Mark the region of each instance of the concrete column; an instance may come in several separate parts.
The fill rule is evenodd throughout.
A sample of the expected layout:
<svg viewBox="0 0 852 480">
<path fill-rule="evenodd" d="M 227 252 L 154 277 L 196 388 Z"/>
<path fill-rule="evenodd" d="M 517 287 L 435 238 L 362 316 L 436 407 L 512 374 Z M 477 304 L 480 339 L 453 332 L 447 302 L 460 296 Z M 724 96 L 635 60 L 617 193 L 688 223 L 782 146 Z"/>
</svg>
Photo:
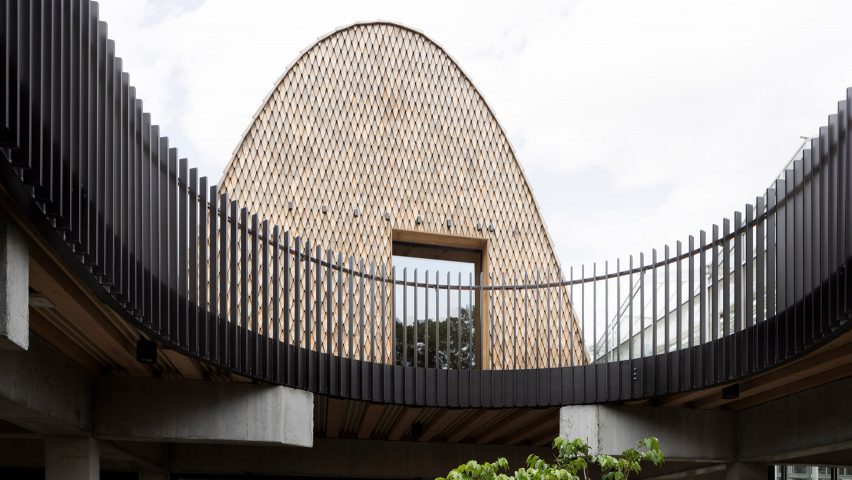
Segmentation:
<svg viewBox="0 0 852 480">
<path fill-rule="evenodd" d="M 767 464 L 760 463 L 736 462 L 727 465 L 725 476 L 725 480 L 767 480 L 769 477 L 769 468 Z"/>
<path fill-rule="evenodd" d="M 29 260 L 26 239 L 17 226 L 0 217 L 0 348 L 17 350 L 22 349 L 27 351 L 29 344 L 28 304 L 29 300 Z"/>
<path fill-rule="evenodd" d="M 159 473 L 144 472 L 139 474 L 139 480 L 169 480 L 170 476 L 169 474 Z"/>
<path fill-rule="evenodd" d="M 668 408 L 596 405 L 562 406 L 560 413 L 560 435 L 566 438 L 582 438 L 590 445 L 592 454 L 618 454 L 628 448 L 635 447 L 638 441 L 649 436 L 655 436 L 660 440 L 662 450 L 667 460 L 717 462 L 730 462 L 737 459 L 736 415 L 732 412 Z"/>
<path fill-rule="evenodd" d="M 45 480 L 99 480 L 100 474 L 100 458 L 99 449 L 96 439 L 88 437 L 50 437 L 45 440 Z"/>
</svg>

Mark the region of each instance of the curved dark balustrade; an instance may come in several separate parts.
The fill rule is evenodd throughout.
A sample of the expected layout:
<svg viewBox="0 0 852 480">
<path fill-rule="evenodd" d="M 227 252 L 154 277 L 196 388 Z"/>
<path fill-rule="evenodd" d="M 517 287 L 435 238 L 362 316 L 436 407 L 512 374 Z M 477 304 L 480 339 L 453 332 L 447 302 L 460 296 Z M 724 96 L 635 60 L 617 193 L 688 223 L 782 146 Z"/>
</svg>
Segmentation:
<svg viewBox="0 0 852 480">
<path fill-rule="evenodd" d="M 8 0 L 3 3 L 0 92 L 0 178 L 12 207 L 24 212 L 70 268 L 116 311 L 166 345 L 244 376 L 339 397 L 400 404 L 463 407 L 547 406 L 635 399 L 707 387 L 761 372 L 811 350 L 849 327 L 850 296 L 846 273 L 852 251 L 852 200 L 849 127 L 852 90 L 800 158 L 767 191 L 729 220 L 673 248 L 616 262 L 612 273 L 609 262 L 563 276 L 541 274 L 520 282 L 482 277 L 476 280 L 394 272 L 311 246 L 239 207 L 188 166 L 143 110 L 94 4 L 86 0 Z"/>
</svg>

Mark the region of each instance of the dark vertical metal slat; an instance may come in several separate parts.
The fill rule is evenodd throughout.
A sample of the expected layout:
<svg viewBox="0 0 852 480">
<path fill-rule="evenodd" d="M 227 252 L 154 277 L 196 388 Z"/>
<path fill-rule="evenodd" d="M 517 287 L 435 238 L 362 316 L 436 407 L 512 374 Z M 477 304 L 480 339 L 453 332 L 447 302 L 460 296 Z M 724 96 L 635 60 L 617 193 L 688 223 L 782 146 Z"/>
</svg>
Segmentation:
<svg viewBox="0 0 852 480">
<path fill-rule="evenodd" d="M 762 323 L 765 319 L 766 294 L 765 289 L 765 275 L 766 261 L 765 254 L 766 250 L 765 246 L 766 232 L 766 208 L 765 197 L 759 195 L 755 201 L 755 214 L 756 218 L 755 237 L 755 315 L 754 325 Z"/>
<path fill-rule="evenodd" d="M 652 327 L 652 346 L 653 344 L 651 355 L 656 355 L 658 352 L 658 316 L 657 314 L 659 285 L 657 279 L 657 253 L 656 249 L 652 249 L 652 256 L 651 260 L 652 268 L 652 303 L 651 313 Z"/>
<path fill-rule="evenodd" d="M 208 276 L 208 265 L 215 264 L 214 256 L 208 254 L 209 223 L 211 216 L 207 193 L 207 177 L 200 177 L 198 186 L 199 226 L 199 231 L 196 243 L 198 247 L 198 300 L 197 304 L 198 326 L 198 348 L 197 353 L 204 358 L 211 358 L 210 350 L 210 319 L 208 301 L 208 285 L 214 283 Z"/>
<path fill-rule="evenodd" d="M 719 227 L 715 223 L 712 227 L 711 270 L 712 281 L 711 286 L 710 326 L 711 330 L 710 340 L 714 342 L 713 346 L 710 350 L 711 357 L 708 360 L 710 374 L 710 378 L 714 382 L 719 380 L 719 373 L 718 364 L 719 352 L 718 343 L 714 343 L 719 337 L 719 265 L 720 261 L 719 254 Z"/>
<path fill-rule="evenodd" d="M 441 368 L 440 359 L 440 338 L 441 338 L 439 326 L 440 326 L 440 321 L 439 317 L 440 313 L 440 293 L 439 289 L 440 275 L 440 271 L 436 271 L 435 280 L 435 333 L 434 337 L 435 343 L 435 368 L 437 369 Z"/>
<path fill-rule="evenodd" d="M 370 353 L 369 360 L 372 364 L 376 362 L 375 342 L 376 330 L 376 311 L 375 307 L 376 289 L 376 273 L 375 264 L 371 262 L 369 274 L 370 282 L 370 288 L 369 297 L 370 309 L 369 316 L 370 330 L 369 334 L 370 338 Z M 370 397 L 373 398 L 373 392 L 377 391 L 373 388 L 369 389 Z M 372 382 L 376 382 L 376 377 L 371 377 Z"/>
<path fill-rule="evenodd" d="M 322 275 L 323 271 L 321 262 L 322 258 L 322 249 L 318 244 L 315 248 L 315 259 L 316 263 L 315 274 L 315 284 L 314 327 L 314 351 L 312 355 L 312 374 L 309 381 L 314 389 L 319 388 L 321 371 L 320 360 L 322 352 L 322 319 L 323 315 L 322 300 Z"/>
<path fill-rule="evenodd" d="M 364 352 L 365 350 L 365 338 L 364 334 L 365 326 L 365 313 L 364 309 L 365 303 L 364 297 L 365 291 L 365 276 L 364 274 L 366 270 L 364 262 L 362 259 L 358 274 L 359 278 L 358 289 L 359 295 L 358 299 L 359 307 L 358 329 L 359 349 L 359 357 L 358 355 L 359 362 L 364 362 L 365 358 Z"/>
<path fill-rule="evenodd" d="M 676 285 L 675 291 L 676 305 L 675 304 L 676 312 L 676 339 L 675 346 L 677 351 L 682 350 L 682 334 L 683 330 L 682 325 L 683 321 L 682 314 L 682 307 L 683 303 L 682 294 L 682 286 L 683 282 L 682 273 L 682 241 L 676 241 L 676 257 L 677 259 L 675 277 Z"/>
<path fill-rule="evenodd" d="M 699 336 L 699 345 L 701 345 L 698 356 L 701 361 L 701 364 L 698 369 L 700 380 L 699 385 L 704 385 L 707 383 L 706 366 L 708 362 L 704 361 L 705 353 L 709 350 L 703 347 L 707 340 L 707 262 L 706 254 L 707 250 L 706 239 L 706 231 L 702 230 L 699 233 L 699 251 L 700 274 L 699 287 L 700 291 L 699 298 L 699 327 L 700 331 Z M 715 285 L 715 278 L 713 282 Z"/>
<path fill-rule="evenodd" d="M 323 313 L 322 308 L 322 249 L 318 244 L 314 249 L 314 255 L 316 263 L 316 269 L 314 282 L 314 350 L 311 356 L 311 375 L 308 380 L 310 389 L 315 389 L 319 388 L 320 367 L 320 355 L 322 352 L 322 317 Z"/>
<path fill-rule="evenodd" d="M 788 264 L 787 260 L 788 246 L 788 226 L 789 206 L 787 202 L 787 184 L 786 178 L 776 180 L 777 211 L 776 216 L 776 249 L 776 306 L 778 317 L 775 322 L 776 328 L 774 336 L 775 358 L 776 363 L 785 354 L 786 342 L 782 344 L 781 331 L 785 329 L 788 316 L 789 299 L 787 295 L 787 286 Z"/>
<path fill-rule="evenodd" d="M 743 250 L 743 229 L 742 216 L 741 212 L 735 212 L 734 217 L 734 296 L 733 328 L 731 332 L 733 336 L 730 342 L 731 347 L 730 354 L 732 357 L 730 375 L 738 375 L 741 369 L 742 355 L 742 347 L 740 332 L 743 326 L 742 311 L 743 313 L 743 282 L 742 278 Z"/>
<path fill-rule="evenodd" d="M 485 369 L 484 340 L 483 336 L 486 330 L 484 325 L 486 320 L 484 308 L 485 307 L 484 286 L 484 272 L 480 270 L 478 282 L 476 302 L 476 322 L 471 322 L 471 342 L 475 349 L 475 365 L 480 369 Z M 493 352 L 493 336 L 491 330 L 488 328 L 488 334 L 490 341 L 490 349 L 488 353 L 489 363 L 491 363 L 490 359 Z M 476 341 L 474 341 L 474 333 L 476 336 Z M 486 392 L 482 391 L 484 398 Z"/>
<path fill-rule="evenodd" d="M 247 367 L 250 373 L 257 377 L 262 377 L 260 340 L 262 330 L 259 326 L 259 292 L 258 287 L 262 280 L 259 276 L 259 269 L 258 242 L 260 235 L 258 214 L 251 214 L 251 230 L 249 233 L 251 245 L 251 306 L 250 321 L 251 329 L 250 333 L 244 326 L 244 330 L 247 340 L 247 344 L 246 353 L 249 359 Z M 242 302 L 246 302 L 246 298 L 243 298 Z M 253 342 L 248 340 L 253 338 Z"/>
<path fill-rule="evenodd" d="M 644 286 L 645 272 L 646 274 L 645 267 L 644 253 L 639 253 L 639 295 L 640 299 L 639 304 L 640 328 L 640 357 L 644 358 L 647 354 L 645 350 L 645 290 Z"/>
<path fill-rule="evenodd" d="M 754 324 L 754 255 L 754 235 L 756 227 L 755 225 L 754 208 L 750 203 L 745 208 L 745 270 L 744 289 L 743 318 L 744 320 L 742 324 L 743 328 L 751 328 Z"/>
<path fill-rule="evenodd" d="M 691 234 L 688 238 L 688 276 L 687 287 L 688 309 L 687 320 L 688 324 L 687 329 L 688 340 L 686 344 L 688 350 L 685 355 L 680 356 L 687 362 L 684 369 L 685 378 L 687 378 L 686 383 L 681 384 L 681 388 L 693 388 L 695 384 L 695 379 L 694 370 L 695 366 L 693 353 L 693 349 L 695 342 L 694 327 L 695 329 L 695 304 L 694 300 L 695 294 L 695 267 L 694 263 L 695 245 L 695 238 Z"/>
<path fill-rule="evenodd" d="M 456 346 L 458 354 L 456 368 L 458 369 L 462 369 L 462 350 L 463 346 L 462 341 L 462 333 L 461 304 L 462 306 L 461 293 L 462 281 L 460 271 L 457 275 L 456 296 L 458 311 L 456 336 L 457 338 L 457 342 Z"/>
<path fill-rule="evenodd" d="M 286 384 L 292 386 L 296 385 L 296 381 L 292 371 L 295 366 L 295 361 L 292 354 L 295 342 L 291 342 L 291 318 L 290 307 L 291 303 L 290 286 L 291 256 L 289 231 L 284 231 L 283 245 L 280 251 L 284 258 L 283 267 L 283 301 L 281 309 L 283 312 L 283 335 L 284 339 L 283 344 L 284 351 L 282 357 L 282 374 L 286 379 Z"/>
<path fill-rule="evenodd" d="M 840 263 L 839 267 L 843 273 L 840 277 L 839 291 L 840 297 L 841 316 L 846 316 L 850 312 L 849 280 L 849 274 L 848 270 L 850 257 L 852 253 L 852 217 L 852 167 L 852 139 L 850 135 L 850 127 L 852 127 L 852 88 L 847 88 L 845 100 L 841 102 L 839 107 L 841 154 L 840 160 L 842 168 L 839 174 L 842 186 L 841 204 L 842 208 L 840 215 L 842 223 L 838 231 L 840 239 Z"/>
<path fill-rule="evenodd" d="M 402 329 L 401 333 L 402 337 L 401 343 L 402 347 L 401 353 L 402 355 L 402 363 L 403 367 L 408 366 L 408 343 L 407 339 L 408 335 L 407 316 L 408 311 L 407 306 L 408 287 L 407 274 L 407 268 L 403 268 L 402 287 L 402 313 L 401 311 Z"/>
<path fill-rule="evenodd" d="M 695 340 L 694 330 L 695 326 L 695 313 L 694 308 L 695 286 L 695 267 L 694 263 L 695 253 L 695 238 L 691 234 L 688 238 L 688 287 L 687 291 L 688 299 L 688 333 L 687 331 L 688 337 L 687 347 L 691 349 L 694 346 Z"/>
<path fill-rule="evenodd" d="M 547 272 L 546 279 L 546 302 L 547 310 L 544 318 L 546 322 L 546 327 L 545 331 L 546 339 L 546 347 L 544 353 L 546 357 L 546 368 L 552 368 L 552 364 L 551 360 L 552 354 L 552 348 L 551 343 L 553 339 L 552 324 L 553 319 L 551 306 L 552 302 L 551 294 L 552 284 L 550 272 Z M 471 331 L 471 338 L 473 336 Z"/>
<path fill-rule="evenodd" d="M 803 211 L 802 219 L 803 241 L 801 246 L 803 285 L 803 292 L 806 301 L 804 305 L 805 311 L 803 312 L 804 320 L 803 324 L 805 337 L 810 341 L 814 341 L 815 324 L 813 320 L 815 316 L 814 304 L 812 294 L 815 288 L 813 261 L 813 257 L 815 232 L 812 227 L 815 223 L 814 206 L 814 184 L 813 177 L 814 173 L 811 151 L 805 150 L 803 154 L 803 190 L 801 194 L 803 198 Z"/>
<path fill-rule="evenodd" d="M 827 246 L 828 238 L 828 211 L 827 199 L 829 170 L 828 165 L 828 148 L 825 128 L 820 128 L 818 137 L 812 141 L 812 151 L 813 159 L 819 162 L 818 183 L 814 185 L 817 189 L 818 217 L 818 226 L 815 230 L 819 237 L 816 244 L 816 249 L 818 253 L 818 276 L 817 317 L 817 334 L 820 335 L 824 331 L 828 312 L 826 306 L 828 302 L 826 284 L 825 282 L 829 275 L 828 266 L 828 250 Z M 777 203 L 781 204 L 781 196 L 779 192 Z"/>
<path fill-rule="evenodd" d="M 162 174 L 162 184 L 164 188 L 164 198 L 162 218 L 166 227 L 163 240 L 164 254 L 162 258 L 167 279 L 163 282 L 164 312 L 166 319 L 165 334 L 170 342 L 177 345 L 177 308 L 175 295 L 177 288 L 177 232 L 178 228 L 176 200 L 177 166 L 177 154 L 175 148 L 168 148 L 165 152 L 165 161 Z M 113 249 L 111 242 L 107 242 L 107 251 L 110 256 Z M 112 197 L 112 187 L 108 187 L 110 192 L 109 196 Z M 112 234 L 108 234 L 108 238 L 112 238 Z M 112 265 L 108 268 L 112 271 Z"/>
<path fill-rule="evenodd" d="M 150 159 L 149 163 L 150 189 L 150 198 L 149 218 L 151 258 L 151 307 L 149 311 L 152 316 L 152 328 L 157 333 L 162 332 L 162 290 L 161 286 L 163 249 L 161 243 L 161 237 L 163 229 L 161 225 L 161 205 L 162 201 L 161 188 L 161 139 L 158 126 L 152 126 L 150 132 Z M 99 237 L 98 231 L 102 222 L 99 208 L 100 186 L 100 176 L 104 174 L 100 163 L 103 153 L 102 142 L 97 141 L 97 156 L 94 163 L 92 187 L 94 191 L 93 200 L 92 243 L 92 261 L 96 261 L 102 244 Z M 102 116 L 99 99 L 98 104 L 98 135 L 102 130 Z"/>
<path fill-rule="evenodd" d="M 430 282 L 430 274 L 428 268 L 425 273 L 424 286 L 424 342 L 424 367 L 429 368 L 430 353 L 429 349 L 430 345 L 429 330 L 429 304 Z M 434 368 L 438 368 L 436 364 Z"/>
<path fill-rule="evenodd" d="M 622 304 L 621 301 L 621 287 L 622 279 L 620 263 L 620 258 L 616 258 L 616 276 L 615 317 L 617 336 L 616 343 L 615 360 L 620 362 L 621 358 L 619 345 L 620 340 Z M 605 297 L 607 301 L 605 301 L 605 311 L 604 315 L 605 319 L 605 325 L 608 325 L 609 319 L 608 310 L 608 280 L 605 280 Z M 605 264 L 605 279 L 608 273 L 608 261 Z M 630 353 L 628 350 L 628 354 L 630 357 Z"/>
<path fill-rule="evenodd" d="M 343 391 L 343 308 L 343 254 L 337 253 L 337 265 L 334 267 L 337 271 L 337 281 L 336 285 L 337 299 L 336 308 L 337 306 L 337 321 L 335 324 L 335 330 L 337 333 L 337 346 L 335 354 L 336 358 L 334 359 L 337 363 L 333 366 L 329 381 L 330 392 L 338 394 Z"/>
<path fill-rule="evenodd" d="M 355 273 L 354 264 L 354 257 L 350 255 L 348 262 L 348 279 L 347 319 L 348 325 L 347 331 L 348 347 L 347 357 L 349 361 L 349 368 L 345 371 L 346 377 L 347 392 L 353 395 L 357 385 L 353 374 L 354 366 L 354 286 L 354 277 Z"/>
<path fill-rule="evenodd" d="M 731 318 L 731 261 L 730 257 L 731 247 L 731 231 L 730 220 L 726 218 L 723 221 L 722 229 L 723 233 L 722 250 L 722 261 L 723 265 L 722 270 L 723 280 L 722 284 L 723 292 L 722 315 L 722 342 L 721 369 L 724 380 L 730 378 L 730 354 L 729 341 Z"/>
<path fill-rule="evenodd" d="M 326 282 L 325 305 L 326 310 L 325 315 L 326 352 L 328 360 L 326 368 L 321 370 L 321 378 L 320 387 L 325 392 L 332 392 L 332 378 L 334 378 L 333 367 L 333 359 L 335 354 L 339 356 L 339 352 L 334 351 L 334 342 L 333 333 L 334 319 L 333 315 L 334 307 L 334 294 L 333 290 L 334 278 L 334 271 L 333 266 L 334 258 L 332 250 L 330 248 L 326 253 L 326 267 L 325 274 Z"/>
<path fill-rule="evenodd" d="M 337 381 L 332 383 L 339 393 L 343 393 L 344 363 L 344 343 L 343 336 L 344 332 L 343 315 L 344 308 L 343 297 L 344 286 L 343 281 L 344 260 L 342 254 L 338 252 L 337 263 L 337 276 L 336 289 L 337 293 L 336 300 L 336 308 L 337 312 L 336 319 L 337 345 L 337 360 L 338 364 L 337 373 Z"/>
<path fill-rule="evenodd" d="M 304 357 L 300 374 L 300 385 L 304 385 L 305 388 L 310 388 L 313 377 L 314 366 L 313 361 L 312 341 L 313 303 L 311 292 L 313 279 L 311 273 L 312 266 L 311 251 L 312 250 L 310 240 L 306 240 L 304 248 L 304 311 Z"/>
<path fill-rule="evenodd" d="M 276 344 L 270 344 L 270 301 L 269 294 L 270 290 L 269 253 L 269 249 L 271 240 L 268 220 L 264 219 L 262 223 L 261 263 L 262 263 L 261 275 L 262 281 L 261 288 L 262 294 L 261 301 L 262 315 L 261 328 L 257 335 L 262 335 L 262 378 L 270 381 L 274 381 L 273 373 L 271 347 Z"/>
<path fill-rule="evenodd" d="M 365 370 L 369 376 L 369 382 L 365 382 L 367 395 L 364 397 L 373 400 L 379 399 L 381 394 L 378 385 L 379 370 L 372 365 L 376 363 L 376 350 L 375 346 L 376 326 L 376 310 L 375 306 L 376 294 L 376 271 L 375 264 L 371 261 L 369 275 L 370 282 L 369 302 L 370 306 L 369 317 L 370 330 L 369 334 L 370 338 L 370 351 L 369 360 L 371 363 L 370 368 Z"/>
<path fill-rule="evenodd" d="M 560 368 L 563 367 L 563 339 L 565 334 L 563 326 L 565 322 L 563 315 L 563 301 L 562 294 L 564 287 L 564 280 L 561 269 L 559 269 L 557 277 L 557 319 L 558 323 L 557 342 L 557 360 L 556 367 Z M 569 317 L 569 328 L 572 329 L 573 322 L 571 322 Z"/>
<path fill-rule="evenodd" d="M 670 311 L 671 313 L 670 303 L 670 249 L 668 245 L 664 245 L 664 293 L 663 303 L 664 313 L 664 351 L 667 355 L 670 350 L 671 339 L 670 334 Z M 666 369 L 666 374 L 668 377 L 668 369 Z"/>
<path fill-rule="evenodd" d="M 513 350 L 512 361 L 512 369 L 518 369 L 519 358 L 518 355 L 518 344 L 520 343 L 518 339 L 518 325 L 519 321 L 517 305 L 517 288 L 514 286 L 518 284 L 516 274 L 514 274 L 512 280 L 512 299 L 513 317 L 514 321 L 512 322 L 513 328 L 513 339 L 512 346 Z M 447 343 L 449 346 L 449 339 Z"/>
<path fill-rule="evenodd" d="M 176 264 L 178 275 L 177 281 L 178 321 L 177 329 L 179 345 L 191 350 L 190 341 L 190 324 L 188 312 L 188 275 L 194 275 L 195 258 L 188 258 L 190 247 L 188 239 L 189 217 L 189 205 L 188 198 L 190 194 L 187 159 L 181 158 L 178 165 L 177 205 L 178 211 L 178 243 L 176 255 L 177 259 Z"/>
<path fill-rule="evenodd" d="M 417 326 L 418 322 L 418 296 L 419 271 L 415 267 L 414 274 L 413 318 L 412 333 L 412 352 L 413 368 L 418 368 L 417 348 L 418 342 Z"/>
<path fill-rule="evenodd" d="M 446 323 L 445 325 L 446 341 L 445 361 L 447 370 L 452 368 L 451 359 L 451 314 L 450 316 L 451 308 L 451 302 L 450 298 L 451 286 L 451 279 L 450 272 L 447 272 L 446 293 Z"/>
<path fill-rule="evenodd" d="M 574 294 L 574 282 L 573 267 L 569 267 L 569 284 L 570 286 L 568 296 L 569 294 L 570 308 L 571 306 L 570 317 L 571 321 L 570 325 L 569 342 L 569 366 L 574 366 L 575 362 L 574 347 L 575 349 L 575 339 L 574 335 L 576 326 L 576 311 L 574 307 L 576 301 Z"/>
<path fill-rule="evenodd" d="M 670 387 L 671 367 L 669 354 L 671 342 L 670 322 L 671 324 L 670 311 L 671 313 L 670 302 L 670 250 L 669 245 L 664 245 L 664 297 L 663 301 L 664 315 L 664 344 L 665 360 L 663 363 L 664 375 L 659 376 L 663 382 L 661 392 L 668 392 Z"/>
<path fill-rule="evenodd" d="M 225 365 L 230 366 L 230 354 L 228 298 L 228 254 L 235 255 L 234 249 L 229 248 L 228 239 L 229 222 L 228 219 L 228 205 L 229 203 L 226 192 L 219 196 L 219 252 L 218 256 L 219 260 L 219 269 L 218 274 L 219 290 L 218 294 L 219 306 L 218 327 L 217 329 L 219 337 L 219 355 L 220 361 Z M 233 221 L 237 221 L 234 217 Z"/>
<path fill-rule="evenodd" d="M 292 301 L 293 299 L 293 346 L 294 356 L 290 372 L 293 376 L 292 381 L 294 385 L 303 388 L 303 369 L 301 359 L 301 300 L 302 296 L 301 279 L 301 273 L 302 263 L 301 261 L 302 249 L 301 237 L 297 236 L 294 241 L 293 264 L 294 272 Z M 285 308 L 290 304 L 285 302 Z"/>
<path fill-rule="evenodd" d="M 397 296 L 396 271 L 396 266 L 391 266 L 390 291 L 390 316 L 388 320 L 390 323 L 390 345 L 391 365 L 396 365 L 398 359 L 396 351 L 397 338 L 396 329 L 396 300 Z"/>
<path fill-rule="evenodd" d="M 833 328 L 837 311 L 837 298 L 835 274 L 839 266 L 837 259 L 837 234 L 839 223 L 837 216 L 838 206 L 838 174 L 837 115 L 832 113 L 829 117 L 829 126 L 820 129 L 820 136 L 825 138 L 827 145 L 828 164 L 827 173 L 828 184 L 827 197 L 827 213 L 828 227 L 826 232 L 827 236 L 827 245 L 828 269 L 829 275 L 826 286 L 827 294 L 827 307 L 826 328 Z M 792 344 L 791 351 L 795 347 L 795 334 Z"/>
<path fill-rule="evenodd" d="M 272 352 L 273 356 L 272 363 L 273 372 L 272 377 L 276 383 L 284 383 L 283 369 L 281 364 L 284 356 L 281 351 L 280 332 L 280 282 L 280 259 L 281 251 L 279 227 L 274 225 L 272 231 L 272 270 L 271 285 L 272 335 L 273 347 Z"/>
<path fill-rule="evenodd" d="M 365 339 L 364 335 L 365 325 L 365 273 L 366 269 L 363 259 L 360 264 L 359 273 L 358 295 L 359 311 L 359 321 L 358 325 L 359 339 L 359 343 L 358 347 L 359 353 L 358 359 L 362 369 L 356 370 L 359 388 L 360 398 L 366 398 L 369 390 L 364 383 L 364 369 L 363 367 L 365 359 Z"/>
<path fill-rule="evenodd" d="M 245 292 L 240 291 L 247 285 L 241 279 L 246 278 L 248 261 L 242 261 L 240 257 L 245 258 L 246 239 L 244 230 L 246 223 L 245 219 L 246 213 L 244 209 L 240 209 L 237 201 L 233 200 L 230 202 L 229 249 L 231 253 L 229 257 L 229 280 L 228 299 L 229 297 L 228 340 L 230 346 L 228 366 L 241 372 L 243 366 L 241 361 L 243 348 L 240 333 L 245 324 L 242 310 L 245 305 L 240 302 L 240 298 L 245 298 Z"/>
<path fill-rule="evenodd" d="M 766 260 L 766 321 L 775 318 L 776 314 L 776 260 L 776 200 L 775 189 L 769 188 L 766 193 L 767 199 L 766 242 L 767 247 Z M 763 366 L 769 362 L 770 354 L 770 342 L 769 327 L 763 329 L 764 335 L 763 341 L 764 349 Z"/>
<path fill-rule="evenodd" d="M 389 280 L 386 275 L 386 266 L 382 264 L 381 271 L 381 306 L 380 304 L 381 318 L 382 346 L 382 356 L 381 363 L 384 364 L 390 361 L 391 369 L 393 365 L 393 345 L 391 344 L 390 359 L 387 350 L 388 346 L 388 338 L 387 325 L 389 320 L 393 321 L 387 317 L 387 285 Z M 386 382 L 385 373 L 391 371 L 383 367 L 380 378 L 382 399 L 388 400 L 392 398 L 391 386 L 390 381 Z M 391 296 L 393 293 L 393 286 L 391 286 Z M 391 335 L 393 330 L 391 323 Z M 391 307 L 391 312 L 393 311 L 393 307 Z"/>
<path fill-rule="evenodd" d="M 210 228 L 209 239 L 210 244 L 209 251 L 209 259 L 207 263 L 209 268 L 209 276 L 208 283 L 209 295 L 208 299 L 209 305 L 208 326 L 207 335 L 212 343 L 208 343 L 206 349 L 208 358 L 218 361 L 220 360 L 220 331 L 218 322 L 219 314 L 218 277 L 219 273 L 217 267 L 221 255 L 218 243 L 219 235 L 219 215 L 217 206 L 218 194 L 216 185 L 210 187 L 209 198 L 210 202 L 209 207 Z"/>
<path fill-rule="evenodd" d="M 628 332 L 629 340 L 628 357 L 629 361 L 635 359 L 634 344 L 634 312 L 633 308 L 634 290 L 633 270 L 634 268 L 633 257 L 631 254 L 628 259 L 628 267 L 629 271 L 628 276 L 628 315 L 629 319 Z M 618 335 L 616 343 L 616 348 L 621 338 L 621 330 L 620 321 L 617 325 Z M 620 269 L 617 269 L 619 275 L 620 277 Z M 620 378 L 618 385 L 621 386 Z M 618 359 L 616 360 L 620 360 L 620 354 Z"/>
</svg>

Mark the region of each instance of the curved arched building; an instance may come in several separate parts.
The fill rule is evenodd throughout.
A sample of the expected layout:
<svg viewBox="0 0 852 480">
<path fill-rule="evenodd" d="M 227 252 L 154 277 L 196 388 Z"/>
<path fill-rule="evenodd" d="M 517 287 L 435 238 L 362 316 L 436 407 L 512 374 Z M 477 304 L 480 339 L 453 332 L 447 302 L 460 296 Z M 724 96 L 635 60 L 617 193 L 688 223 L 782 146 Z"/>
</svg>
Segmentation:
<svg viewBox="0 0 852 480">
<path fill-rule="evenodd" d="M 261 106 L 233 154 L 222 179 L 221 189 L 250 211 L 324 248 L 390 269 L 392 255 L 403 248 L 417 248 L 429 255 L 430 247 L 481 252 L 476 268 L 496 283 L 529 282 L 557 278 L 559 264 L 538 205 L 509 140 L 486 101 L 454 60 L 437 44 L 417 31 L 391 23 L 362 23 L 343 28 L 322 38 L 302 53 L 286 71 Z M 497 313 L 490 314 L 481 331 L 483 336 L 493 335 L 498 344 L 504 335 L 524 337 L 535 333 L 522 325 L 500 326 Z M 536 308 L 569 308 L 566 293 L 534 305 L 527 304 L 531 322 Z M 512 360 L 491 358 L 496 367 Z M 553 357 L 555 343 L 543 349 Z M 538 334 L 548 344 L 543 325 Z"/>
</svg>

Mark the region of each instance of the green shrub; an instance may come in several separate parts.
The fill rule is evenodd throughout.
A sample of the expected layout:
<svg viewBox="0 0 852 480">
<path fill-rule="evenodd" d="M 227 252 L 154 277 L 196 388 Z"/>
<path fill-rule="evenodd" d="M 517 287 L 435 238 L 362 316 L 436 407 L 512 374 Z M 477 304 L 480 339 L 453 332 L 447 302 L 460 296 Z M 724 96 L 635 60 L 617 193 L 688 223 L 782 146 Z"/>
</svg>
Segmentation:
<svg viewBox="0 0 852 480">
<path fill-rule="evenodd" d="M 440 477 L 435 480 L 589 480 L 588 469 L 593 465 L 599 467 L 601 474 L 601 480 L 627 480 L 631 474 L 640 473 L 642 462 L 649 462 L 658 466 L 665 461 L 657 438 L 649 437 L 640 441 L 636 448 L 627 449 L 618 456 L 589 454 L 590 447 L 584 440 L 577 438 L 571 441 L 558 436 L 551 444 L 556 453 L 553 463 L 548 463 L 532 453 L 527 457 L 526 466 L 517 470 L 512 476 L 505 474 L 509 469 L 508 461 L 502 457 L 491 463 L 487 462 L 482 464 L 472 460 L 450 471 L 446 477 Z"/>
</svg>

